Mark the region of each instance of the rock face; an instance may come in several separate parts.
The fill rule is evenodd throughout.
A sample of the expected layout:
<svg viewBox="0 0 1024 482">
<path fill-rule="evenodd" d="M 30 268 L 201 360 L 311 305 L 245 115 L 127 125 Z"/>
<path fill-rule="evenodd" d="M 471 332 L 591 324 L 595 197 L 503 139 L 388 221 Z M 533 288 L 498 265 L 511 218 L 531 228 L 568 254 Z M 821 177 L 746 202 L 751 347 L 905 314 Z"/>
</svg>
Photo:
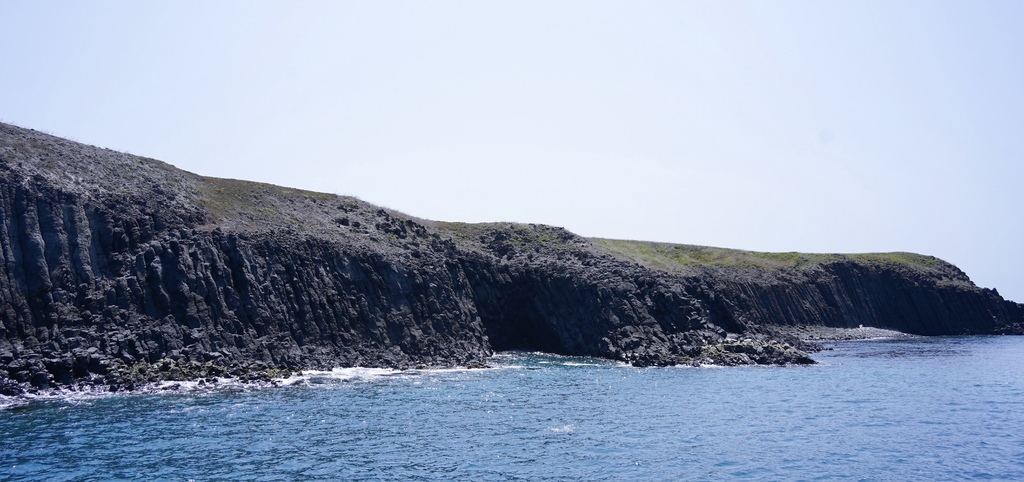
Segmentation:
<svg viewBox="0 0 1024 482">
<path fill-rule="evenodd" d="M 0 124 L 0 393 L 15 393 L 30 387 L 92 383 L 128 388 L 139 382 L 227 375 L 268 376 L 290 370 L 344 366 L 480 365 L 495 350 L 520 349 L 617 359 L 640 365 L 813 363 L 779 328 L 789 325 L 870 326 L 926 335 L 1024 333 L 1024 307 L 975 286 L 953 265 L 917 255 L 797 255 L 795 263 L 762 254 L 717 249 L 718 253 L 746 253 L 733 263 L 697 262 L 670 254 L 683 246 L 584 239 L 560 228 L 532 225 L 435 223 L 384 210 L 352 198 L 194 175 L 153 160 L 79 144 L 30 130 Z"/>
</svg>

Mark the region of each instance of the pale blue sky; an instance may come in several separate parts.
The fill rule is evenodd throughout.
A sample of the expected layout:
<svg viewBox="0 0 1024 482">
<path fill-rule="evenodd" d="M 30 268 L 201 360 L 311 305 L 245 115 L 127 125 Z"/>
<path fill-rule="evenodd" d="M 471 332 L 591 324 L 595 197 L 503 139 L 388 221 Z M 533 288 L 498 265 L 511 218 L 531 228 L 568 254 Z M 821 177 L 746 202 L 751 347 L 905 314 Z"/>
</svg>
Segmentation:
<svg viewBox="0 0 1024 482">
<path fill-rule="evenodd" d="M 687 243 L 770 251 L 859 252 L 903 250 L 935 255 L 959 265 L 981 286 L 998 288 L 1004 296 L 1023 302 L 1024 190 L 1024 1 L 831 1 L 513 2 L 51 2 L 7 1 L 0 4 L 0 120 L 158 159 L 204 175 L 240 178 L 353 196 L 422 217 L 441 220 L 537 222 L 563 226 L 582 235 Z"/>
</svg>

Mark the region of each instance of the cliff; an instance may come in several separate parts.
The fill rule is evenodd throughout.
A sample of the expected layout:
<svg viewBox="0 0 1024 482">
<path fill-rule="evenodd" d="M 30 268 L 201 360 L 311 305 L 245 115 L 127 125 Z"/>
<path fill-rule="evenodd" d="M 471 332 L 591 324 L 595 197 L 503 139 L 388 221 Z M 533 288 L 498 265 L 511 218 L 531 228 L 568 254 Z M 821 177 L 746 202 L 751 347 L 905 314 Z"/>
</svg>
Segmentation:
<svg viewBox="0 0 1024 482">
<path fill-rule="evenodd" d="M 911 254 L 839 255 L 771 254 L 678 245 L 582 238 L 560 228 L 536 225 L 440 223 L 414 218 L 351 198 L 256 183 L 199 176 L 154 160 L 82 144 L 0 123 L 0 392 L 15 393 L 29 387 L 97 383 L 117 389 L 148 381 L 221 376 L 266 377 L 292 370 L 344 366 L 479 366 L 496 350 L 520 349 L 611 358 L 640 365 L 689 363 L 746 364 L 813 363 L 783 328 L 794 325 L 873 326 L 926 335 L 1024 333 L 1024 307 L 974 285 L 959 269 L 938 259 Z"/>
</svg>

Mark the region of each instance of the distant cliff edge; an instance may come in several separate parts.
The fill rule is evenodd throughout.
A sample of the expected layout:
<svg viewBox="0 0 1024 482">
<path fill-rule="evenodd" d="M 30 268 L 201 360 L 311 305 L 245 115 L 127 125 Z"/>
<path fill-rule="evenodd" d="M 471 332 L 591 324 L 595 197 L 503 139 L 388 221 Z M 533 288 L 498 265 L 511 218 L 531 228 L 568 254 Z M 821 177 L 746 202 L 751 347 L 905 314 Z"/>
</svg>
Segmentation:
<svg viewBox="0 0 1024 482">
<path fill-rule="evenodd" d="M 803 344 L 788 334 L 790 326 L 876 327 L 923 335 L 1024 334 L 1024 305 L 1004 300 L 993 290 L 977 288 L 958 268 L 936 258 L 906 253 L 842 255 L 762 253 L 684 245 L 583 238 L 560 228 L 539 225 L 444 223 L 418 219 L 351 198 L 249 182 L 199 176 L 152 159 L 84 145 L 31 130 L 0 123 L 0 393 L 11 394 L 42 387 L 97 384 L 125 390 L 146 382 L 234 376 L 261 380 L 299 370 L 351 366 L 482 366 L 494 351 L 517 349 L 609 358 L 639 365 L 708 364 L 812 364 Z"/>
</svg>

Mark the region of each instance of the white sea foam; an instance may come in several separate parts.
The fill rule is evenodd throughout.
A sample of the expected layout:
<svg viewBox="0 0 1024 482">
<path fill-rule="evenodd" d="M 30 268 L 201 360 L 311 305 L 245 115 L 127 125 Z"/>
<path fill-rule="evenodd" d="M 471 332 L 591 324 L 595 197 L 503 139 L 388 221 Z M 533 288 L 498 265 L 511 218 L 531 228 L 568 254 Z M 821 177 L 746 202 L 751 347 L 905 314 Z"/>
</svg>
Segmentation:
<svg viewBox="0 0 1024 482">
<path fill-rule="evenodd" d="M 58 401 L 70 403 L 87 403 L 100 398 L 104 398 L 113 395 L 106 387 L 83 386 L 85 387 L 79 387 L 41 390 L 28 392 L 15 396 L 0 396 L 0 410 L 4 410 L 32 403 L 54 401 Z"/>
<path fill-rule="evenodd" d="M 374 380 L 403 373 L 401 370 L 376 368 L 353 367 L 355 368 L 335 368 L 329 371 L 307 370 L 303 371 L 299 374 L 278 380 L 282 386 L 323 385 L 353 382 L 361 382 Z"/>
<path fill-rule="evenodd" d="M 0 411 L 6 410 L 15 407 L 26 404 L 28 401 L 20 397 L 15 397 L 0 395 Z"/>
<path fill-rule="evenodd" d="M 337 368 L 322 371 L 312 370 L 304 370 L 299 374 L 286 378 L 276 380 L 280 386 L 304 386 L 327 385 L 370 382 L 394 377 L 405 378 L 420 377 L 438 375 L 450 375 L 513 368 L 518 368 L 514 365 L 503 365 L 484 368 L 450 367 L 444 368 L 429 368 L 401 370 L 397 369 L 354 367 L 350 368 Z"/>
<path fill-rule="evenodd" d="M 574 424 L 567 424 L 567 425 L 552 427 L 549 428 L 550 431 L 558 433 L 573 433 L 576 427 Z"/>
<path fill-rule="evenodd" d="M 54 389 L 33 390 L 17 396 L 0 396 L 0 411 L 36 402 L 57 401 L 71 403 L 85 403 L 99 398 L 115 396 L 152 395 L 262 390 L 278 387 L 319 386 L 327 386 L 378 381 L 392 377 L 421 377 L 437 375 L 452 375 L 490 370 L 522 369 L 522 365 L 499 363 L 488 368 L 477 368 L 455 367 L 400 370 L 396 369 L 358 367 L 346 368 L 335 368 L 331 370 L 306 370 L 285 378 L 279 378 L 268 381 L 243 381 L 236 378 L 209 378 L 202 380 L 178 381 L 163 381 L 140 385 L 130 391 L 112 392 L 104 385 Z M 513 357 L 497 357 L 500 362 L 511 361 Z"/>
<path fill-rule="evenodd" d="M 511 351 L 498 353 L 492 356 L 490 360 L 502 365 L 496 368 L 526 368 L 529 366 L 515 363 L 525 359 L 536 360 L 532 362 L 535 370 L 537 365 L 566 366 L 572 367 L 583 366 L 616 367 L 628 367 L 632 365 L 622 361 L 605 359 L 583 356 L 573 356 L 559 355 L 542 352 L 527 352 Z"/>
<path fill-rule="evenodd" d="M 92 402 L 98 399 L 120 396 L 154 395 L 188 393 L 211 393 L 221 391 L 240 391 L 270 388 L 279 385 L 278 381 L 264 382 L 244 382 L 234 378 L 218 378 L 193 381 L 164 381 L 139 385 L 134 390 L 112 392 L 106 385 L 84 385 L 65 388 L 55 388 L 31 390 L 16 396 L 0 396 L 0 411 L 33 403 L 46 402 L 58 402 L 75 404 Z"/>
</svg>

